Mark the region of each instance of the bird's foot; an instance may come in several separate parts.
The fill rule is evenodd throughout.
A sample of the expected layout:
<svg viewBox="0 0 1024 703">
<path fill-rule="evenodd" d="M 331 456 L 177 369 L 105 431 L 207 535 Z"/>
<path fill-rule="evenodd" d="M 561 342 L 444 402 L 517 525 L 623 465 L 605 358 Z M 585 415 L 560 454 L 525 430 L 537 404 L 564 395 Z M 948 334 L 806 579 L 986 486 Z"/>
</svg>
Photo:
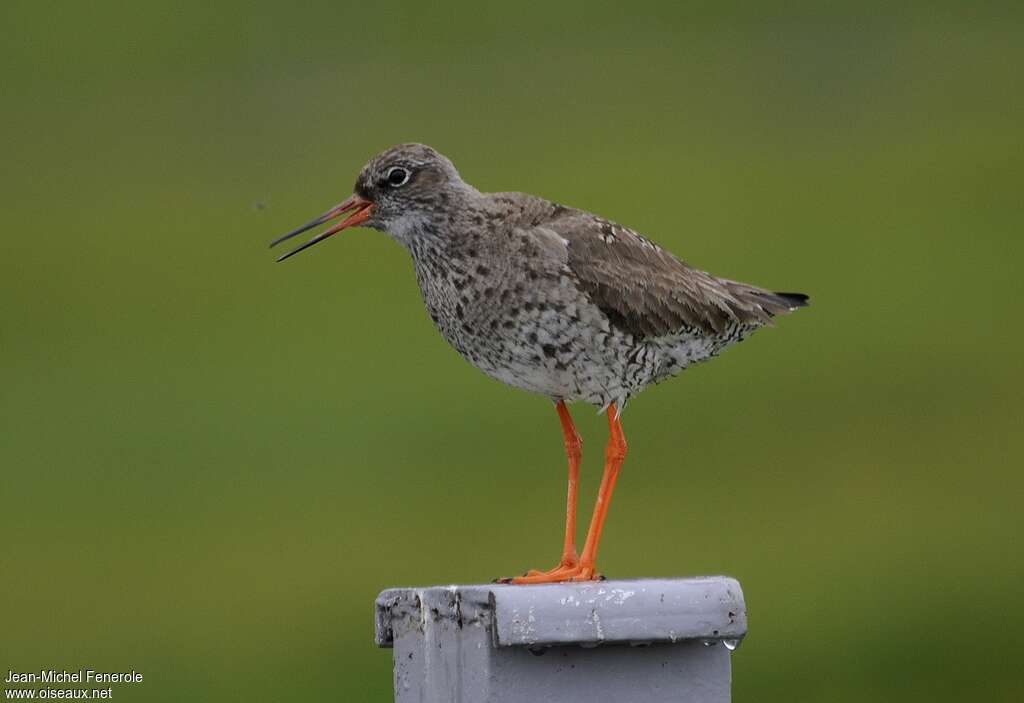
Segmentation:
<svg viewBox="0 0 1024 703">
<path fill-rule="evenodd" d="M 568 570 L 574 569 L 578 567 L 580 563 L 579 557 L 574 550 L 570 553 L 564 554 L 558 565 L 546 571 L 542 571 L 533 569 L 528 570 L 523 576 L 526 577 L 535 577 L 543 575 L 553 575 Z"/>
<path fill-rule="evenodd" d="M 584 565 L 578 560 L 563 560 L 559 565 L 547 571 L 531 570 L 520 576 L 498 579 L 498 583 L 521 584 L 557 583 L 557 582 L 604 580 L 604 576 L 597 573 L 593 565 Z"/>
</svg>

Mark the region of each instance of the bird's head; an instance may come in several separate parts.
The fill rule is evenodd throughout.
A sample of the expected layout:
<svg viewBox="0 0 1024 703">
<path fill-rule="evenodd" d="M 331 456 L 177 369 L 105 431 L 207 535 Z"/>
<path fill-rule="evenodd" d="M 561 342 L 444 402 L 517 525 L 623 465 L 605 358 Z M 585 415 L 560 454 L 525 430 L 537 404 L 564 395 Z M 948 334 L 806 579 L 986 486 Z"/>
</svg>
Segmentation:
<svg viewBox="0 0 1024 703">
<path fill-rule="evenodd" d="M 456 206 L 460 199 L 475 191 L 463 181 L 450 159 L 424 144 L 410 143 L 392 147 L 372 158 L 362 169 L 356 181 L 352 196 L 308 223 L 274 240 L 273 246 L 315 227 L 347 214 L 347 217 L 297 248 L 280 257 L 281 261 L 351 226 L 362 225 L 386 232 L 403 243 L 416 236 L 428 233 L 435 229 L 438 216 Z"/>
</svg>

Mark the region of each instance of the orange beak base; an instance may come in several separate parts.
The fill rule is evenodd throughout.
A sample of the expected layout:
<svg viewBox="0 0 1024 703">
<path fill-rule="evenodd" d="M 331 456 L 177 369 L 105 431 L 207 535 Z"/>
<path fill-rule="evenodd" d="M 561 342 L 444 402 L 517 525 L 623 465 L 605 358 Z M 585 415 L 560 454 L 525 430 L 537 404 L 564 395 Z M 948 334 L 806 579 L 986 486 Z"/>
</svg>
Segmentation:
<svg viewBox="0 0 1024 703">
<path fill-rule="evenodd" d="M 368 220 L 371 215 L 374 203 L 354 193 L 351 197 L 308 223 L 274 240 L 270 245 L 272 247 L 313 228 L 334 219 L 343 214 L 349 212 L 349 216 L 299 247 L 278 258 L 278 262 L 282 261 L 349 227 L 359 225 Z"/>
</svg>

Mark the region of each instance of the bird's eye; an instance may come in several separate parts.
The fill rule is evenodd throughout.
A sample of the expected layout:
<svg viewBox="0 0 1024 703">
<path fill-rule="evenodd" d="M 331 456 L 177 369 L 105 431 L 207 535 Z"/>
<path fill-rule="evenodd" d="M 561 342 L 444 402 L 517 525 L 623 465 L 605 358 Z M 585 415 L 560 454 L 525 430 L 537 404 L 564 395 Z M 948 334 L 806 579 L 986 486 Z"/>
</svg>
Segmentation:
<svg viewBox="0 0 1024 703">
<path fill-rule="evenodd" d="M 392 167 L 387 172 L 385 177 L 388 184 L 393 187 L 399 187 L 407 183 L 411 175 L 408 169 L 400 167 Z"/>
</svg>

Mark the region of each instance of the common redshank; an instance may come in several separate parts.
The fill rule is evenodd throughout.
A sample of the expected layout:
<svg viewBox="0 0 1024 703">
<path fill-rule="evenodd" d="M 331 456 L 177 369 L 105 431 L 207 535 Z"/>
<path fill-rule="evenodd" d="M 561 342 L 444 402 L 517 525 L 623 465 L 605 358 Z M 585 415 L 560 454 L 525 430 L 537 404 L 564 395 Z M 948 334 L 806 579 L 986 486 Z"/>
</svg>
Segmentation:
<svg viewBox="0 0 1024 703">
<path fill-rule="evenodd" d="M 661 381 L 739 341 L 777 316 L 808 304 L 808 295 L 776 292 L 718 277 L 694 268 L 632 230 L 591 213 L 519 192 L 483 193 L 464 181 L 449 158 L 423 144 L 400 144 L 372 158 L 359 173 L 352 196 L 315 219 L 273 241 L 271 247 L 343 215 L 348 216 L 277 260 L 285 259 L 351 226 L 364 225 L 384 232 L 408 249 L 427 310 L 443 337 L 474 366 L 504 383 L 549 397 L 556 405 L 568 458 L 568 488 L 564 543 L 559 564 L 547 571 L 532 570 L 509 581 L 521 584 L 595 579 L 598 549 L 612 495 L 627 449 L 620 416 L 627 401 L 648 386 Z M 572 400 L 594 404 L 607 414 L 609 433 L 603 475 L 582 554 L 575 547 L 577 490 L 582 444 L 566 404 Z"/>
</svg>

